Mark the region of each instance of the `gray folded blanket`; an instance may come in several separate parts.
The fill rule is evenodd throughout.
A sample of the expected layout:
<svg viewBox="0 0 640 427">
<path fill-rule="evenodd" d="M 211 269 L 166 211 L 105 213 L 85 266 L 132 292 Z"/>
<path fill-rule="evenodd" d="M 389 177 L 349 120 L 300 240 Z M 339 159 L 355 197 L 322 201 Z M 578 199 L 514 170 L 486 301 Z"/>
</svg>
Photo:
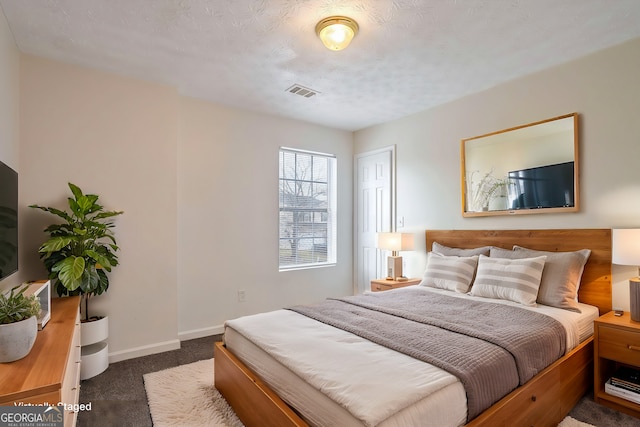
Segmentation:
<svg viewBox="0 0 640 427">
<path fill-rule="evenodd" d="M 403 289 L 342 298 L 328 299 L 316 305 L 291 307 L 289 309 L 319 321 L 344 330 L 443 369 L 460 379 L 467 392 L 468 422 L 517 387 L 525 382 L 566 353 L 566 332 L 561 324 L 551 317 L 522 308 L 449 296 L 417 289 Z"/>
</svg>

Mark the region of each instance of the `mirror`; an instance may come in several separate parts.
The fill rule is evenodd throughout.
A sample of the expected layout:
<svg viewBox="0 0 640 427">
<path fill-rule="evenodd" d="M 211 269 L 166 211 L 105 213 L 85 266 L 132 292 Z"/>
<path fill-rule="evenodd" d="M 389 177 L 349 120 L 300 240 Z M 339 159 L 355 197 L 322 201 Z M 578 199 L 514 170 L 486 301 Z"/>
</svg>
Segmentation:
<svg viewBox="0 0 640 427">
<path fill-rule="evenodd" d="M 463 217 L 568 212 L 577 212 L 579 207 L 578 176 L 578 113 L 570 114 L 462 140 L 461 145 L 462 210 Z"/>
</svg>

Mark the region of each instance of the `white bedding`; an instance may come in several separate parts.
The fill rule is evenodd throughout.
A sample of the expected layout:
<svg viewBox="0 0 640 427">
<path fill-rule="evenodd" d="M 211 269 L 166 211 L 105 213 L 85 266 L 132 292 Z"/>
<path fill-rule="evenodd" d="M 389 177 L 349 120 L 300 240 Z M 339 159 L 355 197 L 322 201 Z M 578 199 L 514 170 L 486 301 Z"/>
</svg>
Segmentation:
<svg viewBox="0 0 640 427">
<path fill-rule="evenodd" d="M 418 425 L 427 427 L 458 426 L 466 423 L 466 399 L 464 389 L 457 378 L 443 370 L 336 328 L 329 326 L 288 310 L 277 311 L 244 317 L 226 322 L 224 343 L 237 356 L 312 425 L 323 426 L 377 426 L 384 427 Z M 567 352 L 593 334 L 593 320 L 598 317 L 598 308 L 580 303 L 582 314 L 545 306 L 526 308 L 550 315 L 563 324 L 567 332 Z M 413 287 L 429 292 L 441 292 L 463 298 L 489 300 L 448 291 L 422 287 Z M 490 300 L 510 305 L 521 305 L 503 300 Z"/>
</svg>

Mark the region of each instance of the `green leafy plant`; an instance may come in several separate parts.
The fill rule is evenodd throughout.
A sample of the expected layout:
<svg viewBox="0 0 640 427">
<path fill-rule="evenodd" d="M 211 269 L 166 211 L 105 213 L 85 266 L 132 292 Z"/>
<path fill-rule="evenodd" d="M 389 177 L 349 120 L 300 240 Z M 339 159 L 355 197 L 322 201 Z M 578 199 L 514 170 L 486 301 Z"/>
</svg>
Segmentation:
<svg viewBox="0 0 640 427">
<path fill-rule="evenodd" d="M 109 289 L 109 281 L 107 275 L 119 263 L 116 253 L 119 249 L 112 230 L 114 226 L 111 218 L 122 214 L 122 211 L 106 211 L 98 202 L 99 196 L 91 194 L 84 194 L 78 186 L 68 183 L 73 196 L 68 198 L 69 212 L 50 207 L 31 205 L 30 207 L 50 213 L 62 219 L 63 223 L 49 225 L 45 230 L 51 237 L 39 247 L 40 256 L 49 272 L 49 278 L 55 282 L 55 287 L 59 296 L 70 295 L 82 295 L 85 306 L 85 317 L 88 321 L 87 304 L 88 297 L 101 294 Z"/>
<path fill-rule="evenodd" d="M 27 289 L 29 285 L 24 285 L 21 289 L 17 290 L 23 285 L 19 285 L 11 289 L 9 293 L 0 293 L 0 324 L 9 324 L 19 322 L 27 319 L 33 316 L 38 316 L 40 312 L 41 308 L 38 298 L 34 295 L 25 296 L 24 293 Z"/>
</svg>

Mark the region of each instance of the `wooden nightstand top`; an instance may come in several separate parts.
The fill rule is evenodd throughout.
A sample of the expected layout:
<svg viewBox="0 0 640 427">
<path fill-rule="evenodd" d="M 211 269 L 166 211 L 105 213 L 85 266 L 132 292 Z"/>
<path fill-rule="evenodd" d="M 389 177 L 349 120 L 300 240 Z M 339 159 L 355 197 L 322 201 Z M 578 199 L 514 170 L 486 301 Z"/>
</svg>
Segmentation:
<svg viewBox="0 0 640 427">
<path fill-rule="evenodd" d="M 597 318 L 595 321 L 598 324 L 604 324 L 633 330 L 640 331 L 640 322 L 638 322 L 631 320 L 630 313 L 625 311 L 621 316 L 615 316 L 613 310 Z"/>
<path fill-rule="evenodd" d="M 421 278 L 408 278 L 407 280 L 403 281 L 394 280 L 380 279 L 372 280 L 371 283 L 390 285 L 393 286 L 402 285 L 406 286 L 413 285 L 417 284 L 421 282 Z"/>
<path fill-rule="evenodd" d="M 384 291 L 403 287 L 407 286 L 416 285 L 420 283 L 422 279 L 420 278 L 410 278 L 405 281 L 390 280 L 384 279 L 377 279 L 371 281 L 371 290 L 375 292 L 378 291 Z"/>
</svg>

